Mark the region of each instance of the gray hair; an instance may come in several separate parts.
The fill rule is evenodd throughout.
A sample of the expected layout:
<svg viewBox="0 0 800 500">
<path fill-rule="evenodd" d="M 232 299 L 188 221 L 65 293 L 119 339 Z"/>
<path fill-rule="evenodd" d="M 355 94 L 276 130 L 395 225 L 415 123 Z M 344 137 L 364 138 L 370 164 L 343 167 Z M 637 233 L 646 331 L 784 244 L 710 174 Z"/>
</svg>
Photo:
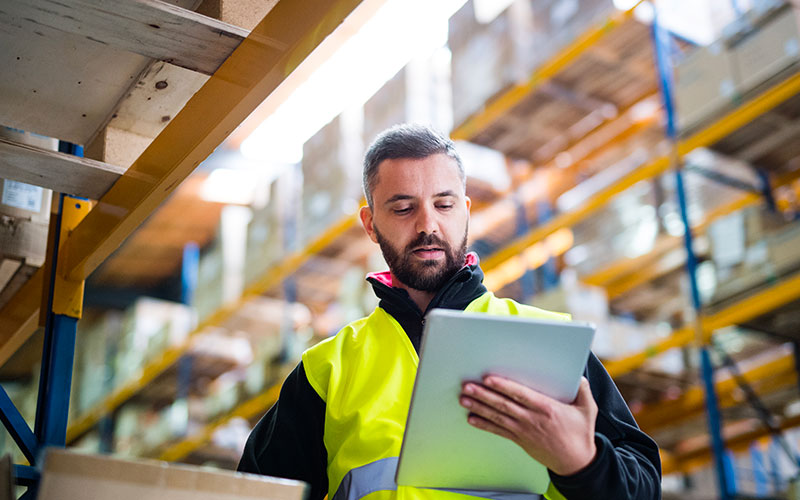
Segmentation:
<svg viewBox="0 0 800 500">
<path fill-rule="evenodd" d="M 378 167 L 385 159 L 421 159 L 437 154 L 444 154 L 455 160 L 463 186 L 466 188 L 466 176 L 461 159 L 455 148 L 453 141 L 433 128 L 425 125 L 415 124 L 400 124 L 392 127 L 379 134 L 369 147 L 364 158 L 363 179 L 363 188 L 369 207 L 373 207 L 372 193 L 378 181 Z"/>
</svg>

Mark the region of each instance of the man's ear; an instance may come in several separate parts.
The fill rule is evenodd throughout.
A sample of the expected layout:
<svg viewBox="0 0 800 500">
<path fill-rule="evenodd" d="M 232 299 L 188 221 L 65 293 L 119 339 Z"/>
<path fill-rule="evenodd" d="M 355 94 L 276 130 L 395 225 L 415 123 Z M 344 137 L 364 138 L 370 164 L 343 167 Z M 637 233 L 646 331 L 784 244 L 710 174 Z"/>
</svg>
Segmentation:
<svg viewBox="0 0 800 500">
<path fill-rule="evenodd" d="M 375 234 L 373 223 L 373 214 L 371 208 L 368 206 L 364 206 L 360 208 L 359 215 L 362 224 L 367 234 L 372 241 L 377 243 L 377 238 Z"/>
<path fill-rule="evenodd" d="M 465 196 L 466 207 L 467 209 L 468 214 L 470 213 L 471 205 L 471 199 L 469 196 Z"/>
</svg>

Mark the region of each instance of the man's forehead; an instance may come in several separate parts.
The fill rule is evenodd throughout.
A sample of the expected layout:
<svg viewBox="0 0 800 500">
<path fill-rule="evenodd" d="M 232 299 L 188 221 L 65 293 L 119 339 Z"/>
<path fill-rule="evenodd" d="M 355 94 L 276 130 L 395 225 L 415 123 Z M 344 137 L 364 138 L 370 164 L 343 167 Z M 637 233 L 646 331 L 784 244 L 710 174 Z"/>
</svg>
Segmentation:
<svg viewBox="0 0 800 500">
<path fill-rule="evenodd" d="M 452 190 L 457 193 L 463 190 L 461 177 L 457 162 L 452 158 L 444 154 L 437 154 L 422 158 L 409 158 L 387 159 L 381 162 L 378 167 L 375 190 L 383 192 L 401 187 L 433 188 L 439 187 L 438 191 Z"/>
</svg>

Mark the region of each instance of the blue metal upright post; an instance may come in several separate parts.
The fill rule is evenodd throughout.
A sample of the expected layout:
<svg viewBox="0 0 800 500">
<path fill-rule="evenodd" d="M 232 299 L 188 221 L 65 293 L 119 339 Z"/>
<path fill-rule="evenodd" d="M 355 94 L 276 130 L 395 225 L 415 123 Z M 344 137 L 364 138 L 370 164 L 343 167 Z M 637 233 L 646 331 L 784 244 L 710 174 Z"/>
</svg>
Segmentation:
<svg viewBox="0 0 800 500">
<path fill-rule="evenodd" d="M 516 192 L 514 196 L 514 201 L 516 205 L 516 226 L 515 237 L 520 237 L 527 233 L 530 228 L 525 203 Z M 537 292 L 536 272 L 528 267 L 520 278 L 521 291 L 522 297 L 522 302 L 529 303 L 531 299 Z"/>
<path fill-rule="evenodd" d="M 656 17 L 653 23 L 653 39 L 662 95 L 667 119 L 666 125 L 667 135 L 673 145 L 673 159 L 675 163 L 676 187 L 682 221 L 684 226 L 684 241 L 687 254 L 687 271 L 691 287 L 691 297 L 696 317 L 701 363 L 701 372 L 705 394 L 708 425 L 711 438 L 718 486 L 721 500 L 732 500 L 736 490 L 730 458 L 725 450 L 721 430 L 721 422 L 718 403 L 713 380 L 713 366 L 708 348 L 702 337 L 701 320 L 702 310 L 696 275 L 697 262 L 693 247 L 692 231 L 688 216 L 688 206 L 681 167 L 681 161 L 677 151 L 677 125 L 672 91 L 673 87 L 670 38 L 668 31 L 660 26 Z"/>
<path fill-rule="evenodd" d="M 768 210 L 773 213 L 777 212 L 777 205 L 772 191 L 772 187 L 769 174 L 767 171 L 761 168 L 754 168 L 761 184 L 761 192 L 764 198 L 765 203 Z"/>
<path fill-rule="evenodd" d="M 189 307 L 192 303 L 197 286 L 199 269 L 199 246 L 194 242 L 189 242 L 184 246 L 183 253 L 181 275 L 181 302 Z M 177 381 L 176 400 L 187 399 L 189 395 L 192 378 L 193 364 L 193 358 L 191 354 L 184 354 L 178 362 L 178 374 Z"/>
<path fill-rule="evenodd" d="M 53 227 L 54 231 L 50 269 L 47 306 L 41 372 L 34 433 L 42 446 L 54 445 L 59 446 L 65 445 L 75 346 L 77 317 L 53 312 L 58 265 L 58 257 L 64 212 L 65 194 L 59 196 L 59 204 L 56 222 Z M 59 151 L 79 156 L 84 152 L 81 147 L 68 143 L 60 142 Z"/>
</svg>

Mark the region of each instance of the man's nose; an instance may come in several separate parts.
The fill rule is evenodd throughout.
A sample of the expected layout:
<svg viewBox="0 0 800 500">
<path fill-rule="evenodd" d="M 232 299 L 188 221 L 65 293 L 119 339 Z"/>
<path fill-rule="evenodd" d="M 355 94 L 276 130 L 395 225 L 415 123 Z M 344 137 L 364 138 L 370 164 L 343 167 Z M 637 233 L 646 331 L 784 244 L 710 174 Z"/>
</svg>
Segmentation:
<svg viewBox="0 0 800 500">
<path fill-rule="evenodd" d="M 418 211 L 418 215 L 416 221 L 416 232 L 428 234 L 438 233 L 438 224 L 433 209 L 429 207 L 423 207 Z"/>
</svg>

